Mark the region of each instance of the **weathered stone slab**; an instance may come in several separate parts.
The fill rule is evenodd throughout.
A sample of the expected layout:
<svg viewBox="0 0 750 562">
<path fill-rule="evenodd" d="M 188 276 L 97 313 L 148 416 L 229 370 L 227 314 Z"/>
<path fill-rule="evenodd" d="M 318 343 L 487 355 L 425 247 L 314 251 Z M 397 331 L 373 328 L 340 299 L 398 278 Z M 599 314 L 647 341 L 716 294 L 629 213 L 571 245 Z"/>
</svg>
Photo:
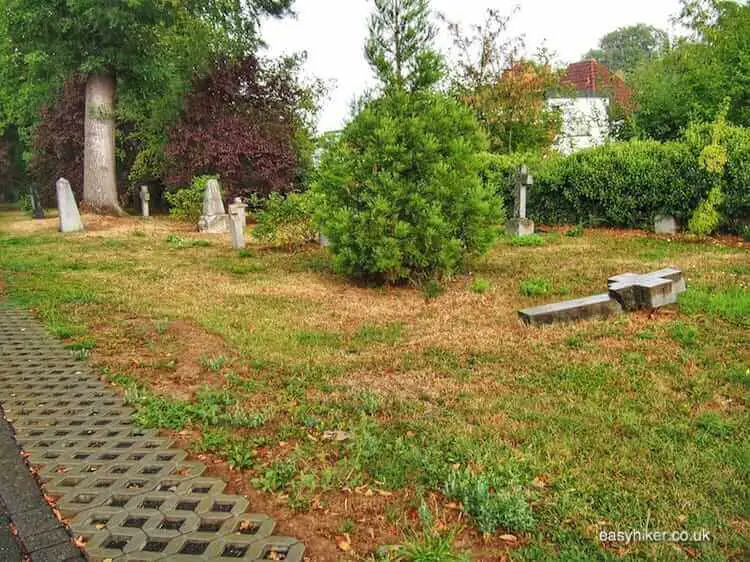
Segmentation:
<svg viewBox="0 0 750 562">
<path fill-rule="evenodd" d="M 675 218 L 672 216 L 664 216 L 660 215 L 655 217 L 654 228 L 655 233 L 660 234 L 676 234 L 678 231 L 678 225 Z"/>
<path fill-rule="evenodd" d="M 506 232 L 511 235 L 516 236 L 526 236 L 534 234 L 535 228 L 534 222 L 525 218 L 515 218 L 507 221 L 506 226 Z"/>
<path fill-rule="evenodd" d="M 565 322 L 612 316 L 622 312 L 622 308 L 618 301 L 612 298 L 607 293 L 593 296 L 530 308 L 519 311 L 519 316 L 524 323 L 531 325 L 551 324 L 561 322 Z"/>
<path fill-rule="evenodd" d="M 214 179 L 207 181 L 203 202 L 203 214 L 199 220 L 198 227 L 201 232 L 216 233 L 227 233 L 229 230 L 229 218 L 226 213 L 221 193 L 219 182 Z"/>
<path fill-rule="evenodd" d="M 681 270 L 674 268 L 667 268 L 652 273 L 644 274 L 627 273 L 613 277 L 608 280 L 609 293 L 612 298 L 617 300 L 625 310 L 655 309 L 667 305 L 676 303 L 678 295 L 686 290 L 686 284 Z"/>
<path fill-rule="evenodd" d="M 229 207 L 229 212 L 230 222 L 229 222 L 232 247 L 234 249 L 240 249 L 245 247 L 246 212 L 245 210 L 247 205 L 242 202 L 241 198 L 237 197 Z"/>
<path fill-rule="evenodd" d="M 59 230 L 64 233 L 80 231 L 84 229 L 76 202 L 69 181 L 64 178 L 60 178 L 56 183 L 56 189 L 59 218 Z"/>
<path fill-rule="evenodd" d="M 150 196 L 149 189 L 147 185 L 142 185 L 140 188 L 140 193 L 142 216 L 145 217 L 150 217 L 150 210 L 149 206 L 150 200 Z"/>
</svg>

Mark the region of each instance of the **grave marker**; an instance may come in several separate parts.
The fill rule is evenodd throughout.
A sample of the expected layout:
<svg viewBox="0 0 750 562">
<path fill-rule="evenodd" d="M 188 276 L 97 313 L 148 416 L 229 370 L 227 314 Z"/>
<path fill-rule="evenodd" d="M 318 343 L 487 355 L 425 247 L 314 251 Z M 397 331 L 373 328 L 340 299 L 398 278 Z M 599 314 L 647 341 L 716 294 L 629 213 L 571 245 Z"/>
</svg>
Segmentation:
<svg viewBox="0 0 750 562">
<path fill-rule="evenodd" d="M 231 241 L 233 249 L 241 249 L 245 247 L 246 209 L 247 205 L 242 202 L 241 198 L 237 197 L 232 204 L 229 205 L 229 221 Z"/>
<path fill-rule="evenodd" d="M 529 174 L 527 166 L 523 166 L 516 175 L 513 217 L 506 223 L 506 229 L 509 234 L 517 236 L 527 236 L 534 233 L 534 225 L 533 221 L 529 220 L 526 215 L 527 197 L 527 189 L 533 186 L 534 180 L 533 176 Z"/>
<path fill-rule="evenodd" d="M 32 209 L 32 215 L 34 219 L 44 219 L 45 215 L 38 189 L 38 185 L 36 183 L 32 183 L 29 188 L 29 192 Z"/>
<path fill-rule="evenodd" d="M 203 214 L 200 218 L 198 225 L 200 232 L 219 233 L 227 233 L 229 229 L 229 221 L 223 204 L 219 182 L 214 179 L 210 179 L 207 183 L 203 201 Z"/>
<path fill-rule="evenodd" d="M 80 231 L 84 229 L 79 212 L 72 190 L 70 183 L 64 178 L 60 178 L 56 183 L 56 191 L 59 216 L 59 230 L 64 233 Z"/>
<path fill-rule="evenodd" d="M 150 200 L 150 195 L 148 186 L 142 185 L 140 188 L 140 193 L 142 216 L 145 217 L 150 217 L 150 210 L 149 206 Z"/>
</svg>

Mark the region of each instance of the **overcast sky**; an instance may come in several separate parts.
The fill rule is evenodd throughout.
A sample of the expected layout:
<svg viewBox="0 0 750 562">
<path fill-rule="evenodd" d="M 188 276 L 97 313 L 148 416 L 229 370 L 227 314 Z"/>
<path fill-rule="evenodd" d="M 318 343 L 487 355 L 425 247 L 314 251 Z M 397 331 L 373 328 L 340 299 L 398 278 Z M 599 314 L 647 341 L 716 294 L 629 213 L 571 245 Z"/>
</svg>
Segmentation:
<svg viewBox="0 0 750 562">
<path fill-rule="evenodd" d="M 340 128 L 348 115 L 350 102 L 374 82 L 371 71 L 364 58 L 363 49 L 367 34 L 367 23 L 372 4 L 371 0 L 295 0 L 296 19 L 264 21 L 262 32 L 271 56 L 307 51 L 306 73 L 332 82 L 332 86 L 319 120 L 320 132 Z M 619 27 L 639 23 L 650 24 L 674 32 L 669 19 L 678 11 L 680 0 L 432 0 L 433 9 L 446 15 L 449 20 L 468 25 L 482 22 L 487 8 L 494 8 L 509 15 L 516 5 L 520 8 L 514 17 L 511 32 L 515 35 L 524 34 L 528 51 L 532 53 L 543 44 L 557 54 L 557 60 L 562 63 L 574 62 L 597 43 L 601 36 Z M 446 51 L 450 45 L 450 39 L 442 31 L 438 41 L 440 50 Z"/>
</svg>

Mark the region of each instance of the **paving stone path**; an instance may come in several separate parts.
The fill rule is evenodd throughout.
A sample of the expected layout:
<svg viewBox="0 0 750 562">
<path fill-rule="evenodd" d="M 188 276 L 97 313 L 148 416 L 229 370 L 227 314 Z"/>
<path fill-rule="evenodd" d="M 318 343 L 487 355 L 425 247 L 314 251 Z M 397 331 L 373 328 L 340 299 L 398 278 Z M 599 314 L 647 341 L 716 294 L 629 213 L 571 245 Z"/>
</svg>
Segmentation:
<svg viewBox="0 0 750 562">
<path fill-rule="evenodd" d="M 185 451 L 171 447 L 172 441 L 153 430 L 140 430 L 131 424 L 132 409 L 125 406 L 117 393 L 102 382 L 84 362 L 78 360 L 26 313 L 0 303 L 0 403 L 22 449 L 29 454 L 28 461 L 37 468 L 45 493 L 57 499 L 57 507 L 76 538 L 81 536 L 88 559 L 125 561 L 268 560 L 303 561 L 304 545 L 294 538 L 273 536 L 275 522 L 265 514 L 247 513 L 248 501 L 240 496 L 222 494 L 226 483 L 220 479 L 203 477 L 205 465 L 187 460 Z"/>
</svg>

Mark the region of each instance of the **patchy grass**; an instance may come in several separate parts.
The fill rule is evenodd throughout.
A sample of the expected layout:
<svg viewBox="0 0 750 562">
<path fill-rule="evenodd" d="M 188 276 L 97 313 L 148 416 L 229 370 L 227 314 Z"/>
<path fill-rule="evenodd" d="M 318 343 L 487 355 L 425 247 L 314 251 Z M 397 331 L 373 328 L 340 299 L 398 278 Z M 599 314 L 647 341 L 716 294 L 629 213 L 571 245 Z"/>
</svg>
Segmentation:
<svg viewBox="0 0 750 562">
<path fill-rule="evenodd" d="M 232 252 L 224 238 L 203 239 L 169 220 L 102 219 L 81 235 L 56 235 L 55 226 L 4 213 L 0 215 L 0 270 L 7 298 L 30 309 L 76 353 L 108 368 L 108 378 L 125 389 L 140 425 L 165 429 L 185 438 L 194 452 L 221 460 L 234 485 L 252 497 L 254 508 L 277 515 L 281 532 L 301 537 L 313 560 L 374 559 L 379 545 L 402 545 L 382 554 L 383 560 L 556 560 L 680 560 L 690 557 L 717 560 L 742 559 L 748 551 L 750 456 L 750 354 L 747 246 L 658 239 L 633 232 L 586 230 L 586 236 L 547 235 L 523 248 L 507 237 L 471 268 L 475 278 L 459 278 L 427 291 L 408 287 L 362 287 L 333 275 L 327 250 L 312 246 L 284 253 L 252 244 L 244 253 Z M 528 305 L 529 297 L 570 293 L 571 298 L 604 292 L 608 276 L 629 271 L 648 271 L 671 265 L 684 268 L 690 288 L 677 305 L 652 314 L 636 313 L 611 319 L 531 330 L 518 325 L 516 311 Z M 598 540 L 598 531 L 646 528 L 710 531 L 711 543 L 605 545 Z M 434 520 L 426 526 L 425 501 Z M 345 552 L 338 543 L 347 534 Z"/>
</svg>

